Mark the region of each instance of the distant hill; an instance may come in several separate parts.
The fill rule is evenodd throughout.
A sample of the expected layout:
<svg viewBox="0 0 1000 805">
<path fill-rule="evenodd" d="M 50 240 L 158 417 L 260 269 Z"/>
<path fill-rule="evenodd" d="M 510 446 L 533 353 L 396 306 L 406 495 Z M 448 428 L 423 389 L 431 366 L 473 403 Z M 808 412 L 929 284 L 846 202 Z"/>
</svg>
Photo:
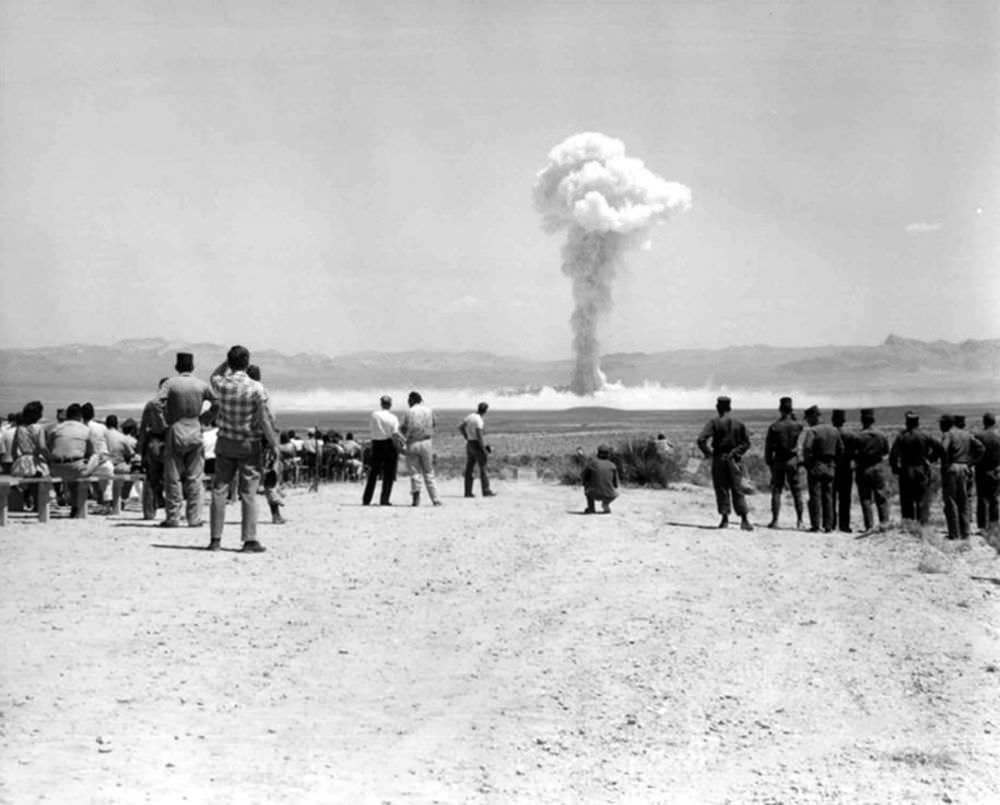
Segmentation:
<svg viewBox="0 0 1000 805">
<path fill-rule="evenodd" d="M 800 389 L 829 392 L 897 389 L 919 395 L 932 392 L 937 396 L 953 390 L 957 398 L 1000 400 L 1000 339 L 926 342 L 892 335 L 876 346 L 771 347 L 759 344 L 715 350 L 690 349 L 645 353 L 611 353 L 602 358 L 602 368 L 609 381 L 634 386 L 650 383 L 687 388 Z M 360 352 L 333 357 L 317 353 L 282 354 L 271 349 L 252 354 L 270 388 L 292 391 L 416 387 L 519 390 L 567 386 L 571 371 L 571 360 L 538 361 L 477 351 Z M 123 340 L 109 346 L 75 344 L 45 348 L 0 350 L 0 372 L 5 398 L 29 389 L 86 391 L 125 392 L 150 392 L 160 376 L 171 375 L 176 351 L 193 352 L 198 374 L 205 378 L 224 357 L 227 347 L 219 344 L 180 342 L 156 338 Z"/>
</svg>

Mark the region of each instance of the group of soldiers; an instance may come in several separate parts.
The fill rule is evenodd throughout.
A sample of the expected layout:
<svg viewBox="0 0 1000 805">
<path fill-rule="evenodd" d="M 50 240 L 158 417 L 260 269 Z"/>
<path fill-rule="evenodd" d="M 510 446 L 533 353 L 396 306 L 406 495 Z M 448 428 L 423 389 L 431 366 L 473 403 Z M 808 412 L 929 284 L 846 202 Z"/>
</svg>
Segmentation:
<svg viewBox="0 0 1000 805">
<path fill-rule="evenodd" d="M 911 411 L 905 414 L 904 429 L 891 441 L 876 425 L 874 408 L 860 409 L 860 430 L 845 430 L 846 414 L 843 409 L 833 409 L 830 424 L 824 423 L 819 408 L 813 404 L 804 413 L 805 424 L 797 421 L 791 397 L 780 398 L 778 419 L 768 428 L 763 458 L 770 470 L 771 518 L 768 527 L 777 529 L 784 489 L 791 491 L 799 530 L 805 527 L 801 476 L 804 472 L 808 494 L 809 531 L 851 531 L 852 489 L 857 486 L 865 533 L 888 525 L 890 519 L 888 483 L 890 471 L 897 476 L 902 520 L 926 525 L 929 521 L 934 465 L 939 463 L 941 488 L 949 539 L 968 539 L 971 533 L 971 499 L 976 498 L 976 525 L 983 531 L 999 527 L 998 500 L 1000 496 L 1000 438 L 992 412 L 982 416 L 982 429 L 973 434 L 966 429 L 965 415 L 944 413 L 939 419 L 940 437 L 921 430 L 918 415 Z M 751 446 L 746 427 L 732 416 L 730 398 L 718 397 L 716 408 L 718 416 L 705 425 L 696 443 L 704 455 L 712 459 L 712 476 L 722 528 L 728 526 L 731 510 L 740 516 L 742 529 L 752 530 L 743 489 L 742 459 Z"/>
</svg>

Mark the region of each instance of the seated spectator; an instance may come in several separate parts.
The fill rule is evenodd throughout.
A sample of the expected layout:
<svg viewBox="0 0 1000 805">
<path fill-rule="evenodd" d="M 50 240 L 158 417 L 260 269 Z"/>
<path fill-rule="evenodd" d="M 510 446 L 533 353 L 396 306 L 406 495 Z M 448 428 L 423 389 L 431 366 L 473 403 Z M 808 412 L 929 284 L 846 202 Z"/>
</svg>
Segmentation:
<svg viewBox="0 0 1000 805">
<path fill-rule="evenodd" d="M 18 415 L 10 412 L 0 426 L 0 473 L 6 474 L 10 473 L 13 460 L 11 453 L 12 449 L 14 434 L 17 424 Z"/>
<path fill-rule="evenodd" d="M 26 404 L 17 420 L 18 424 L 14 432 L 11 450 L 12 463 L 10 473 L 15 476 L 26 478 L 43 477 L 49 475 L 48 454 L 44 438 L 44 430 L 40 422 L 43 412 L 43 404 L 39 401 L 33 401 Z M 24 486 L 22 492 L 25 512 L 34 510 L 36 504 L 35 489 L 30 486 Z"/>
<path fill-rule="evenodd" d="M 82 421 L 82 413 L 80 404 L 73 403 L 66 410 L 66 421 L 57 424 L 47 432 L 47 443 L 51 474 L 65 482 L 71 503 L 71 517 L 77 517 L 81 515 L 78 504 L 86 505 L 86 500 L 79 497 L 79 484 L 89 479 L 92 470 L 100 459 L 94 433 Z"/>
</svg>

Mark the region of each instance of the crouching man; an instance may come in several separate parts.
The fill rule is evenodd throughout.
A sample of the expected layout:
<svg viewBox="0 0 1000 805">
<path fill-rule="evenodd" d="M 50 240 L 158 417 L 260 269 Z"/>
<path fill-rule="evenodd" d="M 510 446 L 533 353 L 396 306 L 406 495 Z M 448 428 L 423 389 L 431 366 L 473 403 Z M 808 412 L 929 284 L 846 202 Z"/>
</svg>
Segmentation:
<svg viewBox="0 0 1000 805">
<path fill-rule="evenodd" d="M 602 513 L 611 513 L 610 503 L 618 497 L 619 477 L 617 467 L 610 459 L 610 448 L 602 445 L 598 447 L 596 457 L 587 462 L 582 473 L 582 480 L 587 503 L 585 514 L 595 513 L 595 502 L 600 501 L 602 505 Z"/>
</svg>

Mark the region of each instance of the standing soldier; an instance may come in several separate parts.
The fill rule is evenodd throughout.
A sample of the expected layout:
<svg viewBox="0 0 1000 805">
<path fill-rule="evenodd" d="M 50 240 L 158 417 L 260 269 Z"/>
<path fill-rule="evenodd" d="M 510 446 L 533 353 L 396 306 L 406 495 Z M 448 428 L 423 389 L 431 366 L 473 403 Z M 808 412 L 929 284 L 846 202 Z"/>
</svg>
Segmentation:
<svg viewBox="0 0 1000 805">
<path fill-rule="evenodd" d="M 976 466 L 977 524 L 982 531 L 997 527 L 1000 522 L 1000 506 L 997 501 L 1000 496 L 1000 434 L 997 430 L 995 416 L 988 411 L 982 416 L 983 430 L 977 434 L 977 438 L 984 448 L 984 455 Z"/>
<path fill-rule="evenodd" d="M 813 405 L 805 411 L 805 416 L 808 427 L 804 430 L 802 453 L 807 473 L 809 492 L 809 500 L 810 532 L 818 532 L 821 527 L 827 533 L 834 531 L 835 522 L 833 496 L 837 459 L 843 452 L 843 444 L 840 432 L 835 426 L 821 422 L 821 415 L 817 406 Z"/>
<path fill-rule="evenodd" d="M 874 427 L 875 421 L 874 409 L 867 408 L 860 411 L 862 428 L 855 438 L 855 471 L 862 511 L 865 531 L 871 531 L 874 527 L 872 508 L 873 498 L 875 503 L 880 527 L 887 525 L 889 520 L 888 498 L 886 492 L 885 459 L 889 452 L 888 439 L 882 431 Z"/>
<path fill-rule="evenodd" d="M 751 445 L 745 425 L 731 416 L 731 399 L 724 395 L 717 399 L 716 410 L 718 415 L 705 425 L 696 442 L 703 455 L 712 459 L 712 477 L 718 511 L 722 515 L 718 528 L 728 527 L 731 508 L 741 517 L 741 529 L 752 532 L 753 527 L 748 518 L 748 510 L 742 487 L 742 457 Z M 712 443 L 711 451 L 707 446 L 710 439 Z"/>
<path fill-rule="evenodd" d="M 771 474 L 770 481 L 772 518 L 767 528 L 777 528 L 778 524 L 783 490 L 786 484 L 791 492 L 797 517 L 797 528 L 801 529 L 803 525 L 803 508 L 799 472 L 798 440 L 803 427 L 795 418 L 791 397 L 782 397 L 779 402 L 779 419 L 769 427 L 765 442 L 765 462 L 770 469 Z"/>
<path fill-rule="evenodd" d="M 919 418 L 914 412 L 910 411 L 905 414 L 905 429 L 893 442 L 889 457 L 891 471 L 898 476 L 898 480 L 902 520 L 915 520 L 924 526 L 929 520 L 929 497 L 931 477 L 931 464 L 940 457 L 942 447 L 939 441 L 919 429 Z"/>
<path fill-rule="evenodd" d="M 854 480 L 852 469 L 852 465 L 856 444 L 856 434 L 850 431 L 845 431 L 843 427 L 846 421 L 846 412 L 842 409 L 833 409 L 832 414 L 832 424 L 840 433 L 843 449 L 836 462 L 834 488 L 834 519 L 838 524 L 839 530 L 845 533 L 851 533 L 851 513 L 852 491 Z"/>
<path fill-rule="evenodd" d="M 941 419 L 941 428 L 944 435 L 942 441 L 942 489 L 949 540 L 967 539 L 970 535 L 969 479 L 973 472 L 973 467 L 983 456 L 985 452 L 983 445 L 963 428 L 958 426 L 959 419 L 964 423 L 964 416 L 952 416 L 944 415 Z"/>
</svg>

